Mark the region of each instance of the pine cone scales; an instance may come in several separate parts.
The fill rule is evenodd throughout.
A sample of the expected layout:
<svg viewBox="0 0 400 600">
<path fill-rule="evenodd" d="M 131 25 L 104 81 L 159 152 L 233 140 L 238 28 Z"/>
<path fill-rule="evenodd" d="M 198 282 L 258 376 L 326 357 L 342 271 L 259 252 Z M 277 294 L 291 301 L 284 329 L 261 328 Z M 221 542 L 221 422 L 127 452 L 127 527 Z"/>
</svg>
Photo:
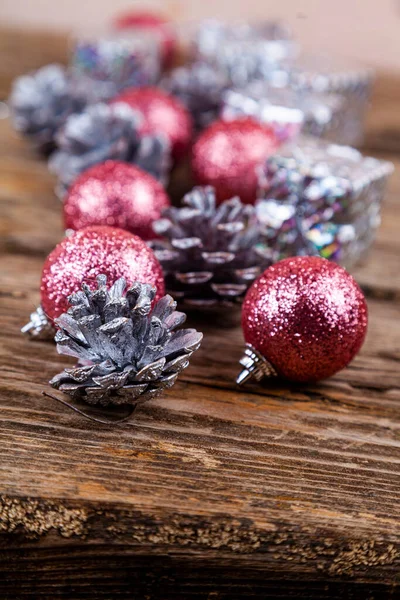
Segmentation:
<svg viewBox="0 0 400 600">
<path fill-rule="evenodd" d="M 166 295 L 151 308 L 156 290 L 148 284 L 135 283 L 124 293 L 127 284 L 123 277 L 107 290 L 105 275 L 99 275 L 97 279 L 99 288 L 93 292 L 83 284 L 82 290 L 70 297 L 71 308 L 55 321 L 59 329 L 55 338 L 59 353 L 76 357 L 80 361 L 75 368 L 65 370 L 50 381 L 51 385 L 77 399 L 82 399 L 90 404 L 109 405 L 142 403 L 158 395 L 165 389 L 173 385 L 179 373 L 188 366 L 190 356 L 200 346 L 202 334 L 193 329 L 174 330 L 185 322 L 186 315 L 175 310 L 176 304 L 170 296 Z"/>
<path fill-rule="evenodd" d="M 10 98 L 10 103 L 12 118 L 15 128 L 32 139 L 41 150 L 46 151 L 51 147 L 56 132 L 64 123 L 69 115 L 82 109 L 84 101 L 74 96 L 71 89 L 71 77 L 64 67 L 56 64 L 50 64 L 31 73 L 17 78 L 14 82 Z"/>
<path fill-rule="evenodd" d="M 230 84 L 226 76 L 216 68 L 204 62 L 199 61 L 187 66 L 178 67 L 165 77 L 162 82 L 162 86 L 180 100 L 191 113 L 197 129 L 202 129 L 208 126 L 211 122 L 217 118 L 221 107 L 222 94 Z"/>
<path fill-rule="evenodd" d="M 165 210 L 162 218 L 154 224 L 154 232 L 165 239 L 153 240 L 150 244 L 163 267 L 167 289 L 177 298 L 192 306 L 200 306 L 231 305 L 241 300 L 249 285 L 267 266 L 265 249 L 261 243 L 260 230 L 253 206 L 242 204 L 239 198 L 233 198 L 216 207 L 215 190 L 211 187 L 196 187 L 183 198 L 184 207 L 179 209 L 174 207 Z"/>
<path fill-rule="evenodd" d="M 89 106 L 79 114 L 71 115 L 67 120 L 64 127 L 57 133 L 56 140 L 59 149 L 52 155 L 49 164 L 51 170 L 57 174 L 61 185 L 64 190 L 69 187 L 81 172 L 94 165 L 105 161 L 109 159 L 125 161 L 140 166 L 159 179 L 164 178 L 169 165 L 169 144 L 162 136 L 143 136 L 139 135 L 140 116 L 127 106 L 121 103 L 110 105 L 101 102 Z"/>
</svg>

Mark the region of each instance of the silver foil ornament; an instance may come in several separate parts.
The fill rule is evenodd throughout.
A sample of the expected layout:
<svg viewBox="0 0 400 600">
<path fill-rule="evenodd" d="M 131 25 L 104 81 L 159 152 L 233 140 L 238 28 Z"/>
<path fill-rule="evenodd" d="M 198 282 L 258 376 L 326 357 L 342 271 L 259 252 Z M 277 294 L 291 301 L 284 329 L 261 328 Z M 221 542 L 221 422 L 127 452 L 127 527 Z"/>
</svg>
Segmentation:
<svg viewBox="0 0 400 600">
<path fill-rule="evenodd" d="M 71 308 L 56 320 L 58 331 L 55 337 L 58 352 L 79 359 L 76 367 L 66 369 L 51 380 L 50 385 L 74 398 L 93 405 L 108 406 L 125 404 L 138 405 L 159 395 L 174 384 L 180 372 L 188 366 L 190 357 L 200 346 L 202 334 L 193 329 L 177 329 L 185 322 L 186 314 L 176 311 L 176 302 L 168 294 L 154 303 L 156 289 L 148 284 L 135 283 L 126 290 L 126 279 L 120 278 L 109 288 L 104 274 L 97 277 L 97 289 L 93 291 L 83 284 L 81 291 L 69 297 Z"/>
<path fill-rule="evenodd" d="M 364 121 L 369 102 L 373 80 L 373 70 L 347 60 L 322 55 L 318 57 L 300 56 L 296 61 L 288 61 L 276 70 L 271 80 L 273 85 L 282 86 L 288 85 L 293 88 L 304 93 L 313 92 L 338 95 L 343 99 L 343 103 L 339 120 L 326 137 L 332 142 L 353 146 L 361 145 L 364 135 Z"/>
<path fill-rule="evenodd" d="M 289 32 L 282 24 L 272 21 L 266 21 L 259 23 L 247 23 L 229 24 L 216 20 L 205 20 L 198 26 L 193 43 L 193 53 L 194 57 L 214 65 L 225 74 L 233 85 L 241 87 L 256 78 L 267 79 L 278 64 L 294 56 L 297 52 L 297 48 L 292 40 Z"/>
<path fill-rule="evenodd" d="M 158 81 L 161 68 L 161 61 L 159 45 L 156 39 L 152 36 L 136 32 L 131 34 L 126 30 L 125 32 L 106 36 L 94 37 L 87 36 L 76 40 L 73 49 L 71 59 L 71 67 L 77 75 L 85 77 L 89 86 L 94 84 L 102 87 L 104 98 L 110 98 L 125 88 L 152 85 Z"/>
<path fill-rule="evenodd" d="M 272 127 L 279 139 L 283 142 L 293 139 L 301 132 L 319 137 L 328 138 L 332 135 L 333 130 L 338 126 L 343 111 L 344 99 L 338 95 L 316 92 L 296 90 L 288 86 L 280 88 L 275 87 L 263 81 L 255 81 L 242 89 L 229 89 L 223 94 L 222 99 L 221 117 L 226 120 L 230 120 L 250 116 Z"/>
<path fill-rule="evenodd" d="M 364 254 L 372 242 L 380 220 L 380 208 L 388 177 L 394 168 L 390 162 L 362 156 L 360 152 L 350 147 L 337 145 L 301 135 L 297 140 L 282 147 L 278 153 L 269 159 L 259 173 L 259 201 L 255 207 L 274 261 L 289 255 L 303 254 L 316 253 L 349 266 L 358 261 Z M 291 246 L 293 240 L 297 240 L 297 246 Z M 302 247 L 301 238 L 305 241 Z"/>
</svg>

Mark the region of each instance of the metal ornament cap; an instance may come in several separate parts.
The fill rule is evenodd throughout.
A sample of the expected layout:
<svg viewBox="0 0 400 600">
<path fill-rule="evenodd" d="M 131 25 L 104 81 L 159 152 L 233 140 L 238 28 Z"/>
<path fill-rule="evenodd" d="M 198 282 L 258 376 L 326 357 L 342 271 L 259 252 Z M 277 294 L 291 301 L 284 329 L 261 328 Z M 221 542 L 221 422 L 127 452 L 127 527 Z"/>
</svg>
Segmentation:
<svg viewBox="0 0 400 600">
<path fill-rule="evenodd" d="M 361 348 L 366 335 L 368 319 L 366 302 L 361 290 L 353 278 L 341 266 L 319 257 L 302 256 L 285 259 L 271 266 L 255 281 L 246 294 L 242 311 L 242 325 L 245 341 L 250 347 L 252 354 L 247 349 L 242 364 L 250 375 L 243 373 L 239 376 L 239 384 L 254 375 L 258 379 L 264 367 L 263 359 L 268 362 L 279 377 L 298 382 L 314 382 L 330 377 L 348 365 Z"/>
<path fill-rule="evenodd" d="M 243 368 L 237 377 L 236 382 L 239 386 L 253 378 L 258 381 L 265 377 L 274 377 L 278 375 L 272 365 L 250 344 L 246 344 L 243 355 L 239 362 Z"/>
<path fill-rule="evenodd" d="M 40 304 L 35 311 L 31 313 L 29 322 L 21 328 L 21 332 L 33 340 L 42 341 L 48 341 L 53 340 L 56 331 L 52 323 L 48 318 Z"/>
</svg>

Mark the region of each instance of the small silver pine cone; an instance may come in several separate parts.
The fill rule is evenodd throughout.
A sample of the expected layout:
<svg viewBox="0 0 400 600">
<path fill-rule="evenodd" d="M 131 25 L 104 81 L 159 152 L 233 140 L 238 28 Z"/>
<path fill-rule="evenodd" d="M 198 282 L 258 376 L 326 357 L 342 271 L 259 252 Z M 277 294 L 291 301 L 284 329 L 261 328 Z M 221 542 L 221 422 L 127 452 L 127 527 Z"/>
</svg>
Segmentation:
<svg viewBox="0 0 400 600">
<path fill-rule="evenodd" d="M 189 306 L 203 308 L 221 305 L 230 306 L 241 301 L 246 291 L 253 281 L 269 264 L 267 250 L 262 242 L 260 229 L 254 206 L 242 204 L 238 197 L 228 200 L 217 206 L 214 187 L 196 187 L 183 198 L 183 208 L 170 207 L 164 211 L 163 218 L 153 224 L 155 233 L 162 237 L 149 242 L 163 268 L 167 289 L 174 297 Z"/>
<path fill-rule="evenodd" d="M 202 334 L 193 329 L 174 330 L 185 322 L 186 314 L 175 311 L 176 303 L 168 294 L 152 306 L 156 291 L 150 284 L 135 283 L 125 292 L 126 282 L 123 277 L 107 288 L 106 276 L 97 276 L 98 290 L 92 291 L 84 284 L 82 290 L 69 298 L 71 308 L 55 321 L 59 330 L 55 337 L 58 353 L 76 357 L 79 361 L 75 368 L 69 368 L 54 377 L 50 382 L 53 387 L 77 399 L 81 399 L 90 404 L 104 406 L 126 404 L 137 405 L 157 396 L 174 384 L 179 373 L 188 366 L 191 354 L 198 349 L 202 339 Z"/>
<path fill-rule="evenodd" d="M 203 129 L 209 125 L 218 117 L 221 107 L 223 92 L 229 87 L 229 81 L 223 73 L 213 66 L 203 61 L 199 61 L 187 66 L 176 67 L 170 74 L 166 76 L 162 82 L 162 87 L 175 96 L 183 103 L 192 115 L 195 125 L 197 129 Z"/>
<path fill-rule="evenodd" d="M 9 101 L 11 112 L 11 117 L 15 128 L 33 141 L 40 150 L 47 152 L 52 148 L 56 132 L 65 122 L 69 115 L 82 109 L 84 104 L 83 98 L 75 97 L 72 93 L 70 76 L 65 68 L 56 64 L 50 64 L 26 75 L 19 77 L 14 81 Z"/>
<path fill-rule="evenodd" d="M 73 182 L 79 174 L 91 166 L 110 159 L 120 160 L 136 164 L 146 170 L 159 179 L 163 179 L 169 166 L 169 145 L 166 139 L 160 136 L 141 136 L 138 130 L 140 122 L 140 116 L 123 103 L 110 104 L 96 103 L 87 107 L 83 112 L 70 116 L 55 138 L 59 149 L 51 156 L 49 163 L 50 169 L 58 176 L 61 191 L 65 191 Z"/>
</svg>

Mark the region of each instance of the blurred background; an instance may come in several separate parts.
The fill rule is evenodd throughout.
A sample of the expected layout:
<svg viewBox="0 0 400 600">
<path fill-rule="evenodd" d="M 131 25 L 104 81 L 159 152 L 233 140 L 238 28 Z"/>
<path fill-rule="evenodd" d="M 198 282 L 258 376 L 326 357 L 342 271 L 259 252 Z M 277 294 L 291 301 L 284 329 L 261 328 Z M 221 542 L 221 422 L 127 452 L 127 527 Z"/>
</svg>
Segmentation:
<svg viewBox="0 0 400 600">
<path fill-rule="evenodd" d="M 169 0 L 161 2 L 150 0 L 131 1 L 127 0 L 69 0 L 62 2 L 51 0 L 0 0 L 0 22 L 3 27 L 10 26 L 36 28 L 63 31 L 104 28 L 117 13 L 140 7 L 163 12 L 167 17 L 183 23 L 211 16 L 227 20 L 280 18 L 290 25 L 296 38 L 307 51 L 341 54 L 364 62 L 382 70 L 400 70 L 400 4 L 398 0 L 248 0 Z"/>
</svg>

